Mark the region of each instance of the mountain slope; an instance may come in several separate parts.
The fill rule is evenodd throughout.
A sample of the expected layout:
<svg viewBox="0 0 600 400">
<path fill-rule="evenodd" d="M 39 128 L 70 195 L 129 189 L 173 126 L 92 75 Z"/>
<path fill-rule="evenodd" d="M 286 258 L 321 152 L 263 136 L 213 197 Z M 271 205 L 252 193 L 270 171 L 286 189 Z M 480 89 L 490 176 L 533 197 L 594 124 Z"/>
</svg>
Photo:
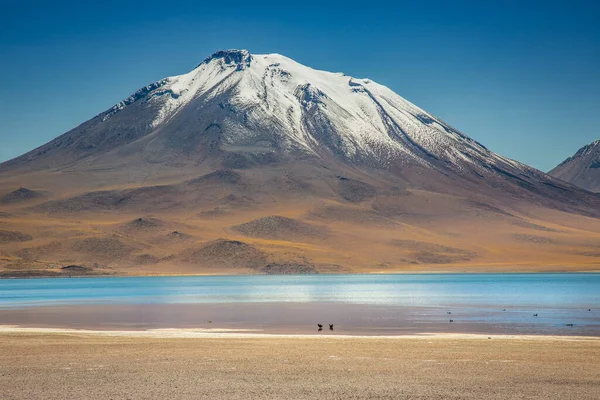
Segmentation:
<svg viewBox="0 0 600 400">
<path fill-rule="evenodd" d="M 22 156 L 0 164 L 0 196 L 8 196 L 20 187 L 34 187 L 45 196 L 33 196 L 26 202 L 8 202 L 0 221 L 12 232 L 32 236 L 33 240 L 0 245 L 5 269 L 78 262 L 135 273 L 182 272 L 268 273 L 475 268 L 479 266 L 540 265 L 595 265 L 597 252 L 593 246 L 600 234 L 598 196 L 497 154 L 376 82 L 309 68 L 279 54 L 253 55 L 242 49 L 216 52 L 187 74 L 165 78 L 141 89 L 122 102 L 54 140 Z M 233 268 L 234 249 L 257 255 L 249 268 Z M 124 229 L 139 219 L 162 221 L 151 229 Z"/>
<path fill-rule="evenodd" d="M 557 178 L 573 184 L 577 186 L 593 192 L 600 192 L 600 140 L 598 140 L 581 148 L 572 156 L 568 158 L 548 173 Z"/>
</svg>

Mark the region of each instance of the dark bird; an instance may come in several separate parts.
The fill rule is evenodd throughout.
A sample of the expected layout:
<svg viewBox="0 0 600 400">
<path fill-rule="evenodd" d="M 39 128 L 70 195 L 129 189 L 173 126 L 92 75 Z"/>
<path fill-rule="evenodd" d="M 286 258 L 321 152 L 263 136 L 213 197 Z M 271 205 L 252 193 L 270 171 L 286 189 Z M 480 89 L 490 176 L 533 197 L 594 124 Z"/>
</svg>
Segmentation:
<svg viewBox="0 0 600 400">
<path fill-rule="evenodd" d="M 591 311 L 591 309 L 588 309 L 588 311 Z"/>
<path fill-rule="evenodd" d="M 333 324 L 329 324 L 329 328 L 332 332 L 333 330 L 334 325 Z"/>
<path fill-rule="evenodd" d="M 449 315 L 451 315 L 451 312 L 449 311 L 446 313 Z"/>
<path fill-rule="evenodd" d="M 566 326 L 572 327 L 575 325 L 571 323 L 570 324 L 566 324 Z"/>
<path fill-rule="evenodd" d="M 451 322 L 451 323 L 455 321 L 452 319 L 451 318 L 449 322 Z"/>
<path fill-rule="evenodd" d="M 322 332 L 323 327 L 322 324 L 317 324 L 318 328 L 319 333 L 321 330 Z"/>
<path fill-rule="evenodd" d="M 532 315 L 535 317 L 539 316 L 538 315 L 537 313 Z"/>
<path fill-rule="evenodd" d="M 504 313 L 506 310 L 507 309 L 503 309 Z"/>
</svg>

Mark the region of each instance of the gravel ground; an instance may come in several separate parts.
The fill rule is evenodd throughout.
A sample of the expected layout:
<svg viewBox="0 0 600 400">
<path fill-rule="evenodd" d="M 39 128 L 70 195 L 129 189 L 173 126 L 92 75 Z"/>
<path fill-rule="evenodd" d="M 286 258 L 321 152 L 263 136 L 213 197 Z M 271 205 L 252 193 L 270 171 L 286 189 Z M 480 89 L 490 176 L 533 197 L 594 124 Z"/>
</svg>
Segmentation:
<svg viewBox="0 0 600 400">
<path fill-rule="evenodd" d="M 438 336 L 425 338 L 262 337 L 186 338 L 133 336 L 125 337 L 72 333 L 0 333 L 0 399 L 341 399 L 600 399 L 600 339 L 534 338 L 467 338 Z"/>
</svg>

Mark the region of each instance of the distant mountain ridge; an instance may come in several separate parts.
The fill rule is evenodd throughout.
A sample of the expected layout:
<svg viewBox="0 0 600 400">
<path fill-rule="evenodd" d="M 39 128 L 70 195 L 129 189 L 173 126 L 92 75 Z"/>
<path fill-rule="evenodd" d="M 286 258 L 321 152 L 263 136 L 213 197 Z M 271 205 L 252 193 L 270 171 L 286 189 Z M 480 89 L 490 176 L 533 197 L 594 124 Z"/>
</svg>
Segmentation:
<svg viewBox="0 0 600 400">
<path fill-rule="evenodd" d="M 565 160 L 549 172 L 550 175 L 563 180 L 590 191 L 595 192 L 600 192 L 600 140 L 595 141 L 582 147 L 572 156 Z"/>
</svg>

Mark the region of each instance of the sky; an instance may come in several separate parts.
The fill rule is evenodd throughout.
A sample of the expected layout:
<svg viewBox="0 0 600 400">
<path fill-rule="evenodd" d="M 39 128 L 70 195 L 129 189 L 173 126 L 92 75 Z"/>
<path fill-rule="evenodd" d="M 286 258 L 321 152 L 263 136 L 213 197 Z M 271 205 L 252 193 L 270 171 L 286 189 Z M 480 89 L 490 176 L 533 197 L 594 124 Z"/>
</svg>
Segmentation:
<svg viewBox="0 0 600 400">
<path fill-rule="evenodd" d="M 597 121 L 600 111 L 600 1 L 509 0 L 499 1 L 436 0 L 383 2 L 269 1 L 112 1 L 52 1 L 4 0 L 0 23 L 0 161 L 8 160 L 43 144 L 121 101 L 139 88 L 165 77 L 186 73 L 218 49 L 246 49 L 255 54 L 280 53 L 312 68 L 344 73 L 359 78 L 369 78 L 384 85 L 498 153 L 547 172 L 582 146 L 600 138 Z"/>
</svg>

